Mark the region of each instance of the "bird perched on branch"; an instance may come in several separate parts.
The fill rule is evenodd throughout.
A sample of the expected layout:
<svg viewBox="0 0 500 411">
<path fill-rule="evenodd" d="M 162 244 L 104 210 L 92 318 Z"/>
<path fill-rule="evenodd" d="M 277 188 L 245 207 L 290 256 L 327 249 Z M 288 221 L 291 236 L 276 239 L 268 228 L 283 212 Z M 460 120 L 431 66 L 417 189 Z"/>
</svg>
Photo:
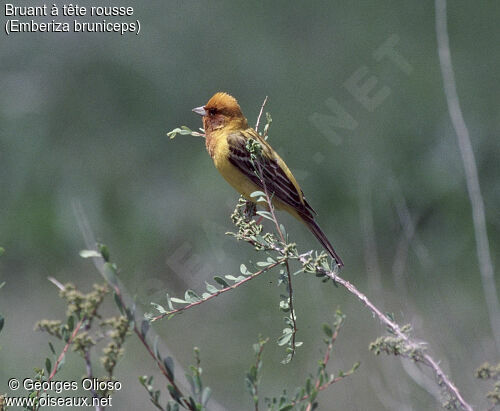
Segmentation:
<svg viewBox="0 0 500 411">
<path fill-rule="evenodd" d="M 249 127 L 247 120 L 243 115 L 237 100 L 227 93 L 218 92 L 203 106 L 194 108 L 193 112 L 203 117 L 203 125 L 206 135 L 206 147 L 217 169 L 230 185 L 248 200 L 255 202 L 256 198 L 249 197 L 252 192 L 267 190 L 272 197 L 272 204 L 277 209 L 286 211 L 305 224 L 334 259 L 341 268 L 343 263 L 326 236 L 315 221 L 314 216 L 315 212 L 306 200 L 300 187 L 293 175 L 285 163 L 265 139 L 260 136 L 257 131 Z M 251 138 L 260 144 L 262 150 L 258 160 L 261 173 L 257 173 L 246 144 Z"/>
</svg>

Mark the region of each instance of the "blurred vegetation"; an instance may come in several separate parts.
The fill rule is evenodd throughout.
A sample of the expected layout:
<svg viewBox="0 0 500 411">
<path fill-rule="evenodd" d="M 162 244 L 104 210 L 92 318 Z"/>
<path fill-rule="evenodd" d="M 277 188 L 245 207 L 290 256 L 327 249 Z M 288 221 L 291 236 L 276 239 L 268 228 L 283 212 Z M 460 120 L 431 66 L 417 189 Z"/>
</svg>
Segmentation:
<svg viewBox="0 0 500 411">
<path fill-rule="evenodd" d="M 140 35 L 39 33 L 5 36 L 0 45 L 0 246 L 6 249 L 0 261 L 0 312 L 5 319 L 0 339 L 0 392 L 6 392 L 8 377 L 28 378 L 40 360 L 38 346 L 46 346 L 46 336 L 32 330 L 40 318 L 53 318 L 64 312 L 64 304 L 54 297 L 54 285 L 47 281 L 48 275 L 86 290 L 99 278 L 77 254 L 85 246 L 73 210 L 73 201 L 80 201 L 96 234 L 114 250 L 114 258 L 122 269 L 120 278 L 139 303 L 148 304 L 167 289 L 201 288 L 215 274 L 238 274 L 240 262 L 254 258 L 253 252 L 223 235 L 231 227 L 230 214 L 238 197 L 214 169 L 201 139 L 183 135 L 170 142 L 165 132 L 184 124 L 195 130 L 202 124 L 190 109 L 204 103 L 216 91 L 225 90 L 237 97 L 251 125 L 255 122 L 263 98 L 269 95 L 267 110 L 274 115 L 269 140 L 286 160 L 319 215 L 317 219 L 346 263 L 343 273 L 402 323 L 411 322 L 417 335 L 427 341 L 468 401 L 484 409 L 488 403 L 473 371 L 484 362 L 498 363 L 481 287 L 471 215 L 460 156 L 447 111 L 437 55 L 432 2 L 317 2 L 313 4 L 216 2 L 207 4 L 191 1 L 148 4 L 130 0 L 142 27 Z M 338 305 L 349 317 L 331 360 L 333 367 L 347 369 L 359 358 L 364 369 L 322 395 L 339 409 L 432 409 L 436 405 L 424 382 L 416 384 L 397 360 L 372 356 L 367 344 L 380 334 L 380 326 L 344 291 L 299 277 L 294 284 L 300 338 L 307 346 L 284 371 L 281 350 L 271 344 L 266 348 L 262 384 L 271 394 L 285 386 L 300 386 L 303 368 L 317 359 L 322 345 L 316 332 Z M 253 359 L 250 342 L 260 333 L 277 339 L 281 314 L 274 303 L 279 293 L 277 276 L 262 277 L 230 294 L 154 327 L 181 363 L 189 364 L 194 344 L 203 351 L 204 377 L 227 409 L 251 408 L 243 377 Z M 461 0 L 449 3 L 449 34 L 459 96 L 472 139 L 485 203 L 492 255 L 496 266 L 500 243 L 500 171 L 498 133 L 500 122 L 497 24 L 500 5 L 494 2 L 471 3 Z M 153 409 L 136 377 L 151 374 L 153 365 L 135 353 L 143 349 L 132 343 L 114 373 L 126 388 L 113 397 L 116 409 Z M 375 91 L 386 85 L 392 91 L 374 111 L 367 111 L 343 85 L 364 65 L 378 81 Z M 315 113 L 332 114 L 326 102 L 334 97 L 359 125 L 352 130 L 336 129 L 337 143 L 309 120 Z M 375 61 L 373 54 L 391 35 L 400 38 L 395 47 L 414 69 L 408 75 L 388 60 Z M 315 239 L 289 216 L 280 216 L 291 235 L 306 247 L 316 247 Z M 407 209 L 416 229 L 407 245 L 400 215 Z M 61 378 L 81 372 L 79 358 L 69 358 Z"/>
</svg>

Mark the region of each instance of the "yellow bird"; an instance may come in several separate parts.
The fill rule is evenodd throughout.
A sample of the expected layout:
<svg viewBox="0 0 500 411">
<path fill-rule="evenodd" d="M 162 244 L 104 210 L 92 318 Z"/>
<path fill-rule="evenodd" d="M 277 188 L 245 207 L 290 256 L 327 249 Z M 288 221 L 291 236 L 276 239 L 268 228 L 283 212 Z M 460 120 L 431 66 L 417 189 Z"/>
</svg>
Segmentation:
<svg viewBox="0 0 500 411">
<path fill-rule="evenodd" d="M 277 209 L 286 211 L 305 224 L 334 259 L 339 266 L 344 266 L 342 261 L 327 238 L 314 219 L 315 212 L 306 200 L 300 187 L 293 175 L 285 163 L 269 144 L 254 129 L 249 127 L 247 120 L 243 115 L 237 100 L 229 94 L 222 92 L 218 92 L 203 106 L 194 108 L 193 112 L 203 117 L 203 125 L 206 135 L 206 148 L 214 162 L 216 168 L 229 184 L 248 200 L 255 202 L 257 198 L 253 198 L 249 195 L 256 191 L 264 191 L 262 180 L 255 174 L 255 169 L 246 146 L 249 139 L 253 139 L 259 142 L 262 148 L 261 156 L 259 160 L 266 189 L 272 197 L 273 206 Z"/>
</svg>

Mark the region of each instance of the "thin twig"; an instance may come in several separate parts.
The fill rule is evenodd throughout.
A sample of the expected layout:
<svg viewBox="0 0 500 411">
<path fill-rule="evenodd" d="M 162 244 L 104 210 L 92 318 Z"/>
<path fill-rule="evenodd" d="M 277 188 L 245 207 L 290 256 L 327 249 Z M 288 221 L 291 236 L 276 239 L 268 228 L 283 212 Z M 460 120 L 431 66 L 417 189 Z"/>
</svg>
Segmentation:
<svg viewBox="0 0 500 411">
<path fill-rule="evenodd" d="M 264 108 L 267 102 L 268 98 L 268 96 L 266 96 L 261 106 L 259 114 L 257 118 L 255 129 L 258 133 L 258 128 L 263 111 Z"/>
<path fill-rule="evenodd" d="M 260 343 L 260 347 L 258 352 L 256 356 L 256 362 L 255 367 L 258 374 L 259 371 L 259 365 L 261 361 L 261 358 L 264 347 L 268 340 L 268 338 L 262 343 Z M 255 396 L 257 399 L 254 403 L 255 405 L 255 411 L 259 410 L 258 404 L 259 405 L 258 400 L 258 385 L 257 381 L 254 385 L 255 392 Z"/>
<path fill-rule="evenodd" d="M 295 353 L 296 347 L 296 339 L 297 327 L 295 313 L 293 303 L 293 295 L 292 278 L 289 266 L 288 258 L 284 260 L 287 272 L 288 284 L 289 300 L 289 304 L 291 316 L 292 324 L 293 324 L 292 341 L 291 349 L 292 349 L 291 355 L 293 359 Z M 265 197 L 266 195 L 266 201 L 276 227 L 278 233 L 283 244 L 285 245 L 286 241 L 281 229 L 275 213 L 274 207 L 266 185 L 265 181 L 263 177 L 263 173 L 262 168 L 258 160 L 255 163 L 258 169 L 258 175 L 261 182 L 263 186 Z"/>
<path fill-rule="evenodd" d="M 159 320 L 163 318 L 186 310 L 199 305 L 216 297 L 228 291 L 236 288 L 240 286 L 267 271 L 281 264 L 286 261 L 286 259 L 282 259 L 275 262 L 240 281 L 219 290 L 215 293 L 206 298 L 200 300 L 189 304 L 174 310 L 169 311 L 161 314 L 155 317 L 150 320 L 152 322 Z"/>
<path fill-rule="evenodd" d="M 338 332 L 342 323 L 341 320 L 337 325 L 328 344 L 324 357 L 321 363 L 322 372 L 324 372 L 329 361 L 331 352 L 334 344 L 338 336 Z M 319 391 L 321 386 L 320 381 L 320 375 L 318 376 L 315 383 L 315 390 Z M 334 383 L 334 379 L 325 383 L 323 389 Z M 312 402 L 311 402 L 307 405 L 306 411 L 312 411 Z M 343 377 L 337 377 L 339 382 Z"/>
<path fill-rule="evenodd" d="M 93 379 L 93 375 L 91 358 L 90 347 L 84 350 L 84 358 L 86 369 L 87 376 L 89 379 Z M 92 316 L 86 324 L 85 323 L 84 331 L 88 332 L 91 328 L 91 322 L 93 317 Z M 93 398 L 100 399 L 99 395 L 98 394 L 94 388 L 91 388 L 91 393 Z M 104 407 L 100 405 L 96 405 L 96 411 L 100 411 L 104 410 Z M 99 401 L 96 401 L 96 404 L 99 404 Z"/>
<path fill-rule="evenodd" d="M 325 270 L 317 266 L 317 270 L 329 277 L 336 283 L 341 285 L 354 295 L 384 324 L 409 347 L 417 350 L 421 350 L 421 345 L 413 341 L 401 330 L 400 326 L 385 315 L 361 292 L 351 283 L 339 276 L 333 271 Z M 422 362 L 431 368 L 440 382 L 446 387 L 449 392 L 460 404 L 466 411 L 472 411 L 472 407 L 463 399 L 459 391 L 450 379 L 446 375 L 436 361 L 429 355 L 429 354 L 422 352 Z M 299 260 L 303 263 L 308 263 L 309 254 L 304 254 L 299 256 Z"/>
<path fill-rule="evenodd" d="M 96 240 L 90 226 L 89 222 L 79 201 L 73 201 L 73 207 L 80 230 L 84 238 L 87 249 L 95 249 Z M 107 282 L 115 291 L 118 289 L 118 294 L 123 307 L 127 307 L 124 302 L 126 297 L 130 301 L 130 294 L 118 278 L 116 279 L 117 285 L 111 284 L 104 272 L 104 266 L 105 262 L 102 257 L 94 257 L 92 260 L 96 268 Z M 153 351 L 146 340 L 142 335 L 139 329 L 135 326 L 133 330 L 157 365 L 163 375 L 169 380 L 164 367 L 156 357 Z M 180 384 L 187 392 L 188 388 L 187 380 L 184 378 L 185 373 L 181 365 L 174 361 L 178 370 L 176 377 L 177 384 L 172 385 L 182 394 L 179 388 Z M 225 411 L 226 409 L 213 397 L 210 398 L 211 410 L 216 411 Z M 163 339 L 151 328 L 148 333 L 150 340 L 155 335 L 159 342 Z M 135 308 L 135 318 L 141 318 L 140 308 Z M 163 351 L 166 351 L 173 356 L 167 345 L 163 344 Z"/>
<path fill-rule="evenodd" d="M 61 291 L 65 289 L 64 285 L 63 284 L 53 277 L 50 276 L 46 278 L 57 287 Z"/>
<path fill-rule="evenodd" d="M 476 247 L 484 295 L 488 310 L 490 323 L 498 352 L 500 350 L 500 309 L 494 276 L 494 271 L 490 253 L 490 249 L 487 231 L 483 197 L 481 193 L 477 167 L 469 133 L 461 109 L 457 91 L 449 44 L 449 38 L 447 29 L 446 0 L 435 0 L 436 18 L 436 30 L 439 58 L 443 80 L 444 89 L 447 101 L 448 109 L 452 123 L 456 133 L 464 167 L 469 198 L 471 204 L 476 243 Z"/>
<path fill-rule="evenodd" d="M 402 331 L 400 326 L 383 313 L 361 292 L 351 283 L 338 275 L 335 271 L 327 270 L 319 266 L 315 266 L 316 272 L 327 276 L 333 280 L 336 284 L 340 284 L 349 292 L 355 296 L 384 324 L 388 327 L 390 331 L 403 341 L 408 349 L 421 352 L 421 362 L 431 368 L 437 378 L 439 385 L 444 387 L 451 396 L 459 403 L 461 407 L 467 411 L 472 411 L 472 407 L 464 400 L 459 390 L 446 375 L 438 364 L 430 355 L 423 351 L 422 346 L 408 337 L 409 336 Z M 304 265 L 310 265 L 312 250 L 310 252 L 294 256 Z M 276 251 L 284 257 L 291 258 L 287 255 L 287 251 L 275 245 L 268 248 Z M 254 244 L 254 240 L 249 237 L 244 239 L 251 244 Z"/>
<path fill-rule="evenodd" d="M 62 351 L 58 357 L 48 378 L 47 381 L 51 381 L 57 372 L 59 365 L 64 358 L 66 353 L 71 345 L 78 332 L 86 318 L 85 315 L 79 322 L 76 326 L 65 345 Z M 40 390 L 38 390 L 36 397 L 38 399 L 40 394 Z M 39 404 L 33 409 L 38 410 L 39 408 Z"/>
<path fill-rule="evenodd" d="M 334 379 L 330 380 L 317 388 L 318 391 L 322 391 L 334 384 L 353 374 L 354 372 L 353 370 L 349 370 L 351 371 L 346 372 L 341 376 L 335 377 Z M 296 405 L 299 402 L 305 401 L 311 397 L 309 395 L 305 395 L 302 397 L 297 401 L 292 403 L 292 405 Z M 311 408 L 307 408 L 308 411 Z"/>
<path fill-rule="evenodd" d="M 49 380 L 50 382 L 55 375 L 58 370 L 58 367 L 60 363 L 63 359 L 67 351 L 71 345 L 73 341 L 81 327 L 83 323 L 86 319 L 85 315 L 78 323 L 63 349 L 63 350 L 60 354 L 55 363 L 52 371 L 48 378 L 48 382 Z"/>
<path fill-rule="evenodd" d="M 141 330 L 137 326 L 137 321 L 134 321 L 133 331 L 137 336 L 144 346 L 150 355 L 156 363 L 161 372 L 169 382 L 172 386 L 180 395 L 183 406 L 190 410 L 195 411 L 191 404 L 185 397 L 182 393 L 175 381 L 172 377 L 167 371 L 163 363 L 156 355 L 151 348 Z M 113 286 L 115 292 L 122 306 L 126 309 L 126 306 L 120 290 L 117 286 Z"/>
<path fill-rule="evenodd" d="M 90 355 L 90 349 L 84 350 L 84 358 L 86 369 L 87 376 L 90 380 L 93 378 L 92 365 Z M 50 276 L 49 275 L 48 280 L 56 286 L 60 290 L 64 290 L 65 286 L 55 278 Z M 95 311 L 85 325 L 84 331 L 89 331 L 91 328 L 91 323 L 92 319 L 95 314 Z M 99 396 L 93 387 L 91 390 L 92 397 L 98 399 Z M 100 406 L 101 405 L 96 405 L 96 411 L 100 411 L 104 410 L 104 407 Z"/>
</svg>

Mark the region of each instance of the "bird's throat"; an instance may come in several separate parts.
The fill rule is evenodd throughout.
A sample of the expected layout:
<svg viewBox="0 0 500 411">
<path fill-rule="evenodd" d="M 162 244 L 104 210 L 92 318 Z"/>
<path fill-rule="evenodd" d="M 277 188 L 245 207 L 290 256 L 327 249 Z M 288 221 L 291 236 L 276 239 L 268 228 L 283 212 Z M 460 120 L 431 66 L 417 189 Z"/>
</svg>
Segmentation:
<svg viewBox="0 0 500 411">
<path fill-rule="evenodd" d="M 214 158 L 216 143 L 216 137 L 214 134 L 214 132 L 209 132 L 207 133 L 206 134 L 205 142 L 206 144 L 206 148 L 211 158 Z"/>
</svg>

